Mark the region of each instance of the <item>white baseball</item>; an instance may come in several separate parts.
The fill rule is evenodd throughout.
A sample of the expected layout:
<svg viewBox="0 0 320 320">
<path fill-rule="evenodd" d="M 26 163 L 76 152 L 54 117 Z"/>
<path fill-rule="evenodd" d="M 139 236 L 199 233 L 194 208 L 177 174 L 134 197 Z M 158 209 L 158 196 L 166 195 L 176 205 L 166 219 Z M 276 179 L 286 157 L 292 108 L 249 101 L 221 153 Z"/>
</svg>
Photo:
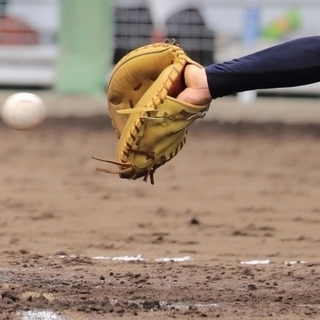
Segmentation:
<svg viewBox="0 0 320 320">
<path fill-rule="evenodd" d="M 34 94 L 25 92 L 20 92 L 10 95 L 5 101 L 3 105 L 1 114 L 4 122 L 9 126 L 14 129 L 21 130 L 28 130 L 34 128 L 38 126 L 44 121 L 46 114 L 46 110 L 45 105 L 42 99 L 38 96 Z"/>
</svg>

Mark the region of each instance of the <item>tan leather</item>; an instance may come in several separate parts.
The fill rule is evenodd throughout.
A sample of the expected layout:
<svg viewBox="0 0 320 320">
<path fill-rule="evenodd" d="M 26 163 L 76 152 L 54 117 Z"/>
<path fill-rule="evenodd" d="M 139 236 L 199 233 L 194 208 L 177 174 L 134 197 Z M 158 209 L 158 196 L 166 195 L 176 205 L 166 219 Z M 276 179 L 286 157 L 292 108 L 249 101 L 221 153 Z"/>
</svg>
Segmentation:
<svg viewBox="0 0 320 320">
<path fill-rule="evenodd" d="M 114 161 L 94 158 L 100 160 L 118 165 L 118 170 L 96 168 L 100 171 L 119 174 L 121 178 L 132 179 L 143 177 L 146 182 L 149 176 L 153 185 L 153 174 L 156 169 L 170 160 L 181 150 L 185 143 L 188 126 L 197 119 L 204 116 L 209 105 L 197 106 L 177 100 L 176 96 L 185 88 L 183 76 L 184 67 L 188 64 L 193 64 L 202 69 L 202 66 L 189 58 L 179 46 L 173 43 L 163 42 L 140 47 L 123 57 L 114 68 L 107 90 L 107 99 L 110 117 L 116 133 L 119 139 Z"/>
</svg>

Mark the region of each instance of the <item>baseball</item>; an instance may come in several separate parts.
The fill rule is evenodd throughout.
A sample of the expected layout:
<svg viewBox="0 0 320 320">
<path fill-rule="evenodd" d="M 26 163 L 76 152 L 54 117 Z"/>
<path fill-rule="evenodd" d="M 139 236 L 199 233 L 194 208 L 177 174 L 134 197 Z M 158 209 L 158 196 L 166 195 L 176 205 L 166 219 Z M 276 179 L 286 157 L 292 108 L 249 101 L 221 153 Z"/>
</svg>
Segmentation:
<svg viewBox="0 0 320 320">
<path fill-rule="evenodd" d="M 2 107 L 2 111 L 1 113 L 3 121 L 10 127 L 17 130 L 28 130 L 34 128 L 38 126 L 44 121 L 46 113 L 45 105 L 42 99 L 38 96 L 34 94 L 25 92 L 22 92 L 13 94 L 6 99 Z"/>
</svg>

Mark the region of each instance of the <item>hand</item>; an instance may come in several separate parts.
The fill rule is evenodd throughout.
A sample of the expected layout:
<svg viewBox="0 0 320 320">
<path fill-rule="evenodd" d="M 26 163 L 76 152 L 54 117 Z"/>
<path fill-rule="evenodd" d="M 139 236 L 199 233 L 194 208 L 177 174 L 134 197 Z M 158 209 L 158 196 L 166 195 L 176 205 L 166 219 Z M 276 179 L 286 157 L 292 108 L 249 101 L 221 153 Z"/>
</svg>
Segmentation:
<svg viewBox="0 0 320 320">
<path fill-rule="evenodd" d="M 185 83 L 187 88 L 181 92 L 177 97 L 177 99 L 193 104 L 198 105 L 205 105 L 211 102 L 212 98 L 209 90 L 208 85 L 206 73 L 204 68 L 199 68 L 191 64 L 186 66 L 184 73 Z"/>
</svg>

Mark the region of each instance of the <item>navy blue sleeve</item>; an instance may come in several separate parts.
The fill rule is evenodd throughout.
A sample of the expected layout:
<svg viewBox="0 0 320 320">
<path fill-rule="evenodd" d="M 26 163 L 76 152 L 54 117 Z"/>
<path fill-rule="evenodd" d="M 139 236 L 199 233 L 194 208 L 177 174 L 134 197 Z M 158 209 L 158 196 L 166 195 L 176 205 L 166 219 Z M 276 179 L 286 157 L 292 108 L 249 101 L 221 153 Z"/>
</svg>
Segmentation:
<svg viewBox="0 0 320 320">
<path fill-rule="evenodd" d="M 210 91 L 211 95 L 213 99 L 235 93 L 250 90 L 298 86 L 313 83 L 320 81 L 320 35 L 313 37 L 309 37 L 301 38 L 283 43 L 249 55 L 223 63 L 213 64 L 205 68 Z"/>
</svg>

